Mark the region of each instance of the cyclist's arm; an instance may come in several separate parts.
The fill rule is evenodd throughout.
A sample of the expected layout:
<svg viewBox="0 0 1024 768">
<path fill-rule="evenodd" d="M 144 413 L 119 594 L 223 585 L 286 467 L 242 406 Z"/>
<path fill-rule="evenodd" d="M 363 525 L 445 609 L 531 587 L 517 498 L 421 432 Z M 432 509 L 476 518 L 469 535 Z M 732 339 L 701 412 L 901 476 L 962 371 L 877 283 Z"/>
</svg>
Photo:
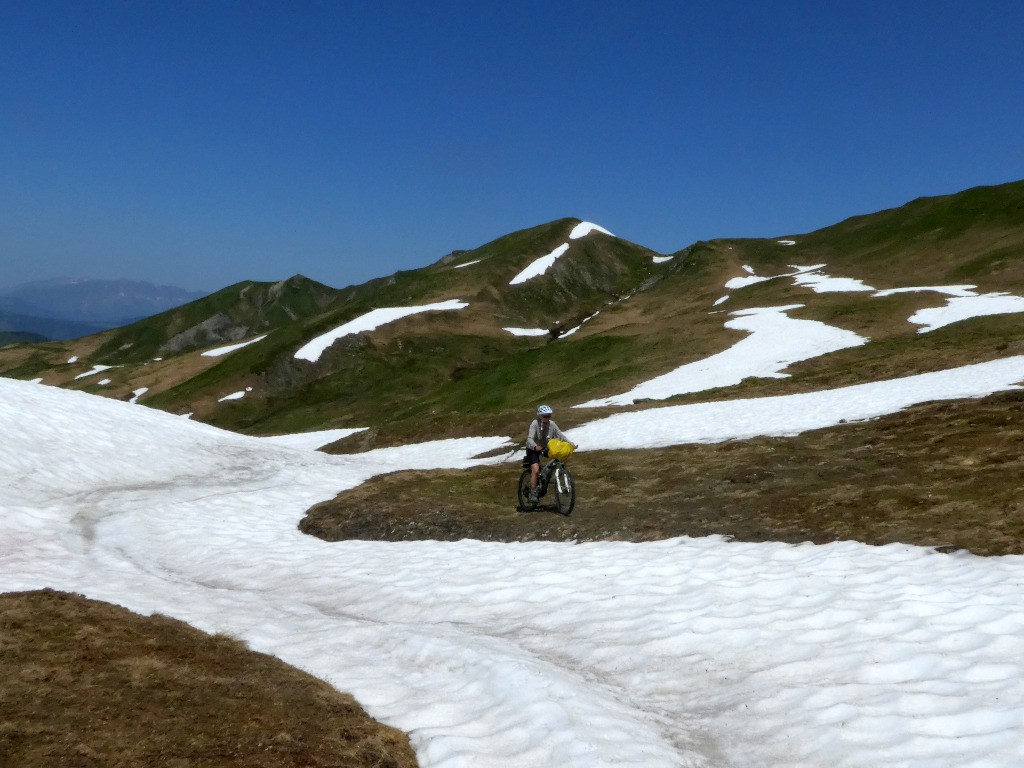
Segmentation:
<svg viewBox="0 0 1024 768">
<path fill-rule="evenodd" d="M 531 424 L 528 433 L 526 444 L 527 449 L 532 450 L 540 450 L 539 443 L 536 441 L 540 438 L 539 428 L 539 424 L 537 420 L 534 420 Z"/>
<path fill-rule="evenodd" d="M 578 445 L 574 443 L 558 428 L 556 424 L 552 423 L 551 425 L 553 434 L 550 436 L 567 442 L 572 444 L 574 448 L 578 448 Z"/>
</svg>

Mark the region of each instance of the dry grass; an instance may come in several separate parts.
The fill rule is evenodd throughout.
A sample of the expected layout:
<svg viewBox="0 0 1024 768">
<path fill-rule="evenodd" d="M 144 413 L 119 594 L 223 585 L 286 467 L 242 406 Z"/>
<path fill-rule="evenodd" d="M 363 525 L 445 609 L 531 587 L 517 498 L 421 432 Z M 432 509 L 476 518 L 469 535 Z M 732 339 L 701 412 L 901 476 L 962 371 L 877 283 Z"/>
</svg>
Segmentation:
<svg viewBox="0 0 1024 768">
<path fill-rule="evenodd" d="M 0 595 L 0 765 L 13 768 L 212 767 L 282 768 L 286 766 L 403 768 L 417 764 L 406 736 L 371 720 L 351 697 L 269 656 L 250 652 L 239 642 L 224 636 L 208 636 L 168 617 L 142 617 L 118 607 L 48 590 Z"/>
<path fill-rule="evenodd" d="M 683 535 L 698 536 L 720 534 L 751 541 L 817 542 L 855 540 L 872 544 L 903 543 L 968 550 L 981 555 L 1024 553 L 1024 496 L 1018 486 L 1024 470 L 1024 393 L 1013 391 L 978 400 L 926 404 L 881 419 L 812 432 L 792 438 L 771 438 L 645 451 L 606 451 L 578 453 L 571 462 L 580 495 L 575 512 L 567 520 L 546 507 L 529 515 L 515 510 L 514 486 L 520 470 L 519 461 L 467 471 L 406 472 L 380 477 L 311 509 L 299 527 L 323 539 L 554 540 L 650 540 Z"/>
<path fill-rule="evenodd" d="M 116 399 L 129 399 L 135 389 L 148 388 L 147 396 L 151 396 L 187 381 L 221 362 L 224 358 L 204 357 L 198 352 L 190 352 L 163 360 L 124 364 L 83 379 L 75 379 L 77 375 L 91 369 L 94 363 L 104 363 L 105 359 L 96 359 L 93 355 L 107 340 L 113 332 L 107 332 L 71 341 L 49 342 L 37 345 L 18 345 L 0 349 L 0 376 L 14 372 L 34 358 L 45 361 L 45 367 L 36 374 L 47 385 L 82 390 Z M 98 381 L 110 378 L 110 385 L 100 386 Z M 67 362 L 73 355 L 79 358 L 74 364 Z"/>
</svg>

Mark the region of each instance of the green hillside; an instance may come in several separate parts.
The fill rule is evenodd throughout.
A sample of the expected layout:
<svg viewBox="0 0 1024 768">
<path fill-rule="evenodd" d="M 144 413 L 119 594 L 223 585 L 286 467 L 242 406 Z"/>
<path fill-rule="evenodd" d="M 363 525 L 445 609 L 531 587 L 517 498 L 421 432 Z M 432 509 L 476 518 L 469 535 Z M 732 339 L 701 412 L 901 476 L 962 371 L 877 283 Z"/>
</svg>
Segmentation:
<svg viewBox="0 0 1024 768">
<path fill-rule="evenodd" d="M 532 386 L 548 389 L 571 368 L 590 377 L 585 367 L 604 354 L 593 341 L 547 349 L 553 338 L 639 290 L 646 290 L 669 273 L 654 263 L 651 250 L 597 232 L 571 241 L 569 235 L 579 220 L 565 219 L 500 238 L 477 248 L 446 257 L 429 266 L 335 291 L 298 277 L 277 285 L 245 283 L 230 287 L 204 299 L 102 336 L 88 361 L 124 366 L 103 374 L 115 380 L 105 392 L 120 397 L 140 386 L 150 387 L 142 402 L 230 428 L 260 434 L 380 422 L 381 439 L 413 439 L 436 430 L 456 414 L 476 414 L 497 422 L 504 408 L 515 410 L 535 397 L 530 391 L 498 383 L 522 381 L 528 373 Z M 468 303 L 463 310 L 420 314 L 336 341 L 314 361 L 296 359 L 295 354 L 306 342 L 379 308 L 429 305 L 454 299 Z M 510 283 L 529 263 L 568 244 L 566 251 L 543 276 L 515 285 Z M 267 334 L 265 339 L 216 360 L 201 360 L 200 350 Z M 503 328 L 534 328 L 548 333 L 541 337 L 519 337 Z M 220 402 L 226 394 L 251 391 L 239 401 Z M 92 386 L 72 379 L 63 384 L 79 387 Z"/>
<path fill-rule="evenodd" d="M 931 370 L 998 357 L 1017 344 L 1020 314 L 977 318 L 924 335 L 907 319 L 920 308 L 941 306 L 946 298 L 934 292 L 907 292 L 877 298 L 872 291 L 819 293 L 791 278 L 796 268 L 818 265 L 829 276 L 856 279 L 877 290 L 914 286 L 971 285 L 979 292 L 1024 293 L 1024 181 L 914 201 L 896 209 L 855 217 L 815 232 L 768 239 L 724 239 L 696 243 L 668 257 L 597 230 L 571 239 L 579 219 L 563 219 L 504 236 L 473 249 L 452 253 L 424 267 L 337 290 L 299 276 L 277 283 L 239 283 L 193 303 L 116 330 L 72 342 L 12 346 L 0 353 L 0 373 L 127 398 L 144 389 L 139 402 L 244 432 L 264 434 L 336 427 L 370 427 L 343 447 L 368 447 L 440 437 L 509 431 L 540 399 L 557 405 L 567 426 L 593 417 L 594 410 L 567 407 L 621 393 L 642 382 L 729 349 L 747 334 L 725 327 L 734 312 L 757 307 L 800 305 L 790 317 L 815 320 L 862 335 L 871 342 L 792 365 L 786 378 L 751 378 L 729 388 L 674 395 L 670 403 L 802 391 Z M 420 312 L 338 339 L 313 361 L 295 357 L 304 344 L 378 309 L 430 305 L 454 300 L 467 304 L 461 310 Z M 545 272 L 522 282 L 513 282 L 535 259 L 559 254 Z M 201 352 L 255 339 L 261 340 L 214 358 Z M 751 275 L 775 278 L 728 290 L 728 281 Z M 98 363 L 110 367 L 101 388 L 95 376 L 80 376 Z M 600 413 L 660 405 L 660 401 L 600 409 Z M 537 335 L 516 335 L 508 329 L 532 329 Z"/>
<path fill-rule="evenodd" d="M 114 364 L 146 362 L 157 356 L 173 356 L 239 340 L 287 326 L 302 318 L 320 311 L 338 298 L 335 290 L 298 275 L 278 283 L 241 282 L 181 307 L 139 321 L 103 335 L 102 343 L 92 354 Z"/>
</svg>

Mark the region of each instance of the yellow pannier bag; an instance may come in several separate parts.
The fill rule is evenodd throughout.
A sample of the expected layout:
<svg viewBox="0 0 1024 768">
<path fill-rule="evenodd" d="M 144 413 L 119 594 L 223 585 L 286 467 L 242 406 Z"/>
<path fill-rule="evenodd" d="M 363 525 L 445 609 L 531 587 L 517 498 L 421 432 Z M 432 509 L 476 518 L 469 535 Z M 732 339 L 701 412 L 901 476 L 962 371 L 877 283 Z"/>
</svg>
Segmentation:
<svg viewBox="0 0 1024 768">
<path fill-rule="evenodd" d="M 547 452 L 549 457 L 557 460 L 564 461 L 570 457 L 574 451 L 574 447 L 571 443 L 553 438 L 547 442 Z"/>
</svg>

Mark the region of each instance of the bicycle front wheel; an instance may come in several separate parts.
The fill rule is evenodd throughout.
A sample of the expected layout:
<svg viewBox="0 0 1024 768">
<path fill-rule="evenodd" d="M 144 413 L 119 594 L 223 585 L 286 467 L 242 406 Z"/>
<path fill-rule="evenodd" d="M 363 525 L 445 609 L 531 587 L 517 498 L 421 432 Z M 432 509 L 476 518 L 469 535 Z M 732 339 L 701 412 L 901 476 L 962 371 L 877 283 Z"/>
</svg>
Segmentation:
<svg viewBox="0 0 1024 768">
<path fill-rule="evenodd" d="M 566 516 L 570 515 L 575 505 L 576 499 L 576 488 L 574 479 L 565 466 L 557 467 L 552 480 L 555 492 L 555 499 L 557 510 L 562 514 Z"/>
<path fill-rule="evenodd" d="M 526 468 L 521 474 L 517 486 L 517 496 L 519 504 L 519 509 L 525 511 L 533 511 L 537 506 L 537 502 L 531 502 L 529 497 L 531 489 L 531 468 Z"/>
</svg>

